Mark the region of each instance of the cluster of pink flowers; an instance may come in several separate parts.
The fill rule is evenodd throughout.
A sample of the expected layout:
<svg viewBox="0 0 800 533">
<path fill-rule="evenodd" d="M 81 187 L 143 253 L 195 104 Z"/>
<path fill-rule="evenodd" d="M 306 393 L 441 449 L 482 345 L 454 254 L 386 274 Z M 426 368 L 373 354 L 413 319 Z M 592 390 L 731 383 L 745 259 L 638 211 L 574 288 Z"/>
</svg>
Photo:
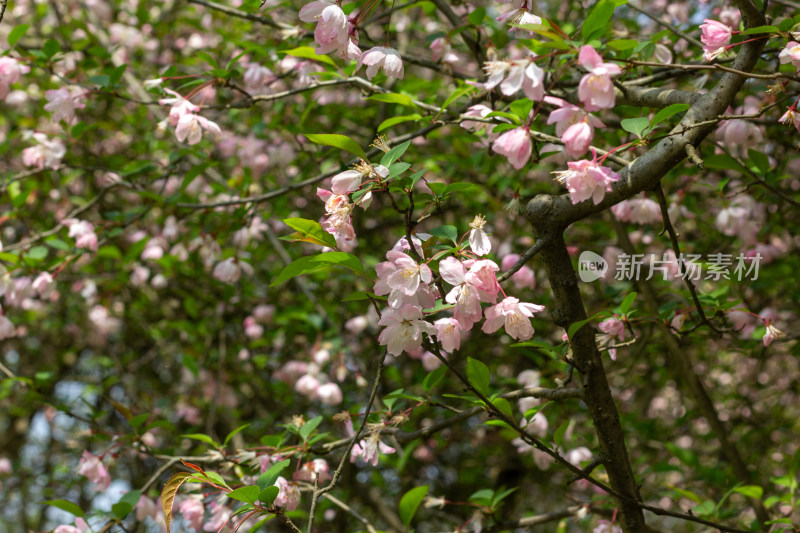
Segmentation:
<svg viewBox="0 0 800 533">
<path fill-rule="evenodd" d="M 373 78 L 379 69 L 384 70 L 388 77 L 403 79 L 404 71 L 401 55 L 394 49 L 382 46 L 377 46 L 363 53 L 358 46 L 359 39 L 355 22 L 357 18 L 348 18 L 340 6 L 341 0 L 315 0 L 303 6 L 298 14 L 301 21 L 317 23 L 314 34 L 317 46 L 316 53 L 320 55 L 334 53 L 344 59 L 358 61 L 357 70 L 361 68 L 362 64 L 367 66 L 366 74 L 369 79 Z"/>
<path fill-rule="evenodd" d="M 356 202 L 351 202 L 349 194 L 361 188 L 364 179 L 380 181 L 388 176 L 389 169 L 381 165 L 372 165 L 363 161 L 352 169 L 339 173 L 332 178 L 330 191 L 322 188 L 317 188 L 317 195 L 325 204 L 326 217 L 322 223 L 323 229 L 333 235 L 336 240 L 337 247 L 343 251 L 351 251 L 356 245 L 356 237 L 352 222 L 352 211 L 356 205 L 364 209 L 368 207 L 373 199 L 371 191 L 360 196 Z"/>
<path fill-rule="evenodd" d="M 662 217 L 660 207 L 657 202 L 646 198 L 632 198 L 634 199 L 625 200 L 611 207 L 611 211 L 618 220 L 642 225 L 647 224 L 654 224 L 662 221 Z"/>
<path fill-rule="evenodd" d="M 508 21 L 509 24 L 517 25 L 534 24 L 542 24 L 541 18 L 532 13 L 533 4 L 533 0 L 498 0 L 502 3 L 510 3 L 512 8 L 510 11 L 496 18 L 498 22 Z M 515 31 L 519 28 L 512 27 L 509 31 Z"/>
<path fill-rule="evenodd" d="M 602 166 L 598 163 L 597 154 L 593 152 L 594 157 L 593 161 L 583 160 L 568 163 L 568 171 L 555 171 L 556 179 L 567 187 L 572 203 L 576 204 L 591 198 L 595 206 L 603 200 L 605 193 L 611 191 L 611 184 L 619 180 L 620 176 L 608 167 Z"/>
<path fill-rule="evenodd" d="M 578 96 L 586 111 L 593 111 L 612 108 L 615 104 L 614 86 L 611 78 L 621 73 L 621 69 L 618 65 L 611 63 L 604 63 L 601 57 L 591 45 L 583 45 L 579 53 L 579 64 L 589 72 L 581 78 L 578 89 Z"/>
<path fill-rule="evenodd" d="M 167 123 L 175 128 L 176 139 L 181 142 L 186 141 L 190 146 L 199 143 L 205 130 L 213 134 L 221 135 L 221 130 L 217 124 L 198 114 L 200 107 L 191 103 L 190 101 L 176 92 L 169 89 L 163 89 L 168 93 L 174 96 L 170 98 L 164 98 L 159 100 L 160 105 L 172 105 L 168 117 L 165 121 L 159 124 L 160 129 L 166 127 Z"/>
<path fill-rule="evenodd" d="M 545 102 L 559 106 L 559 108 L 551 112 L 546 124 L 556 124 L 556 133 L 564 143 L 566 154 L 571 157 L 580 157 L 588 150 L 594 135 L 594 128 L 601 128 L 606 127 L 598 118 L 588 113 L 583 109 L 559 98 L 545 96 Z"/>
<path fill-rule="evenodd" d="M 522 340 L 530 339 L 534 332 L 529 319 L 536 313 L 544 310 L 543 306 L 521 302 L 516 298 L 507 296 L 497 304 L 498 294 L 502 291 L 496 277 L 499 266 L 489 259 L 459 259 L 450 255 L 438 263 L 441 280 L 454 287 L 443 297 L 446 302 L 453 305 L 453 316 L 439 319 L 433 325 L 426 320 L 424 310 L 434 307 L 436 300 L 442 297 L 433 282 L 433 274 L 426 262 L 419 263 L 402 250 L 408 248 L 405 237 L 386 254 L 387 260 L 376 266 L 378 280 L 373 289 L 376 295 L 388 295 L 389 309 L 383 312 L 379 325 L 384 327 L 379 336 L 379 343 L 387 347 L 388 353 L 396 356 L 404 351 L 410 353 L 420 348 L 426 334 L 440 341 L 445 351 L 450 352 L 459 349 L 462 335 L 485 317 L 482 331 L 492 333 L 503 327 L 511 337 Z M 476 257 L 490 252 L 491 246 L 483 229 L 485 222 L 482 217 L 475 217 L 469 237 L 471 248 Z M 481 303 L 495 304 L 484 311 Z M 421 255 L 421 248 L 415 243 L 417 250 Z"/>
<path fill-rule="evenodd" d="M 21 63 L 16 59 L 8 56 L 0 57 L 0 101 L 5 100 L 10 91 L 10 86 L 18 81 L 22 74 L 28 73 L 30 69 L 28 66 Z"/>
<path fill-rule="evenodd" d="M 85 106 L 81 101 L 83 96 L 82 92 L 76 95 L 68 88 L 63 87 L 59 89 L 45 91 L 45 96 L 48 102 L 44 105 L 44 109 L 51 112 L 53 121 L 58 122 L 63 119 L 68 125 L 72 123 L 75 117 L 75 110 L 84 108 Z"/>
<path fill-rule="evenodd" d="M 616 360 L 616 349 L 613 347 L 619 342 L 624 342 L 626 335 L 626 331 L 624 322 L 618 318 L 612 317 L 601 322 L 598 327 L 603 334 L 596 337 L 596 341 L 599 349 L 607 349 L 612 360 Z"/>
<path fill-rule="evenodd" d="M 543 100 L 545 93 L 544 79 L 545 73 L 532 59 L 522 59 L 524 60 L 490 61 L 485 63 L 484 69 L 489 77 L 485 84 L 471 83 L 486 90 L 491 90 L 499 85 L 501 93 L 509 97 L 521 89 L 527 98 L 536 101 Z"/>
<path fill-rule="evenodd" d="M 275 378 L 283 381 L 294 388 L 297 392 L 311 400 L 317 400 L 327 405 L 339 405 L 343 399 L 342 389 L 331 378 L 335 376 L 338 381 L 344 381 L 348 372 L 340 372 L 341 365 L 336 365 L 328 372 L 323 372 L 323 367 L 331 361 L 331 353 L 326 349 L 320 348 L 313 353 L 310 362 L 294 360 L 288 362 L 274 374 Z"/>
<path fill-rule="evenodd" d="M 66 148 L 60 139 L 56 138 L 50 138 L 43 133 L 35 132 L 31 136 L 37 143 L 36 145 L 23 149 L 22 154 L 23 165 L 30 167 L 36 167 L 41 170 L 48 168 L 57 168 L 62 159 L 66 154 Z"/>
<path fill-rule="evenodd" d="M 84 248 L 92 251 L 96 251 L 98 246 L 98 239 L 93 225 L 89 221 L 74 219 L 66 219 L 62 221 L 62 225 L 67 226 L 69 230 L 68 236 L 76 239 L 75 246 L 79 248 Z"/>
<path fill-rule="evenodd" d="M 710 19 L 705 19 L 703 24 L 700 26 L 702 33 L 701 38 L 704 52 L 703 57 L 709 62 L 725 51 L 730 43 L 732 36 L 732 29 L 728 25 L 718 21 Z"/>
</svg>

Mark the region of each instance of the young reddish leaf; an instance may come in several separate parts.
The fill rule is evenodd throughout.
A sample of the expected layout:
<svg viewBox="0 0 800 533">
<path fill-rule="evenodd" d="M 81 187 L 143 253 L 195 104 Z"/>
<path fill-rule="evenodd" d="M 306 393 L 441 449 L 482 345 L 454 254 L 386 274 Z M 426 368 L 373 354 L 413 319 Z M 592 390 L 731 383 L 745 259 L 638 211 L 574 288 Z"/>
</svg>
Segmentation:
<svg viewBox="0 0 800 533">
<path fill-rule="evenodd" d="M 161 497 L 162 509 L 164 513 L 167 533 L 170 533 L 170 525 L 171 521 L 173 504 L 178 491 L 181 486 L 191 474 L 187 472 L 178 472 L 171 477 L 162 490 Z M 182 461 L 185 465 L 190 466 L 199 470 L 199 468 L 184 461 Z"/>
<path fill-rule="evenodd" d="M 205 475 L 205 473 L 203 469 L 196 465 L 183 460 L 180 461 L 184 464 L 184 465 L 197 471 L 204 475 Z"/>
</svg>

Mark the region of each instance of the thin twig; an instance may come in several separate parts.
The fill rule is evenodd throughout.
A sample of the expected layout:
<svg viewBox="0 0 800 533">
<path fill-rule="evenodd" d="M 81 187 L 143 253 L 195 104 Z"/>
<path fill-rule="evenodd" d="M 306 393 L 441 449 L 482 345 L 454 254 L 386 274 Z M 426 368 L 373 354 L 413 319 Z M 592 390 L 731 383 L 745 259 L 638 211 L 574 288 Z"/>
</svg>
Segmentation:
<svg viewBox="0 0 800 533">
<path fill-rule="evenodd" d="M 350 440 L 334 473 L 331 480 L 327 486 L 313 490 L 307 532 L 312 533 L 316 508 L 319 497 L 333 490 L 338 482 L 355 444 L 360 438 L 367 424 L 370 413 L 378 391 L 384 366 L 384 361 L 388 354 L 385 352 L 379 356 L 378 365 L 373 383 L 372 389 L 364 413 L 363 419 L 359 428 Z"/>
<path fill-rule="evenodd" d="M 628 6 L 638 12 L 646 16 L 658 24 L 666 28 L 675 34 L 696 46 L 702 49 L 704 45 L 698 40 L 681 31 L 675 26 L 665 21 L 661 20 L 658 16 L 643 9 L 632 3 L 628 3 Z"/>
</svg>

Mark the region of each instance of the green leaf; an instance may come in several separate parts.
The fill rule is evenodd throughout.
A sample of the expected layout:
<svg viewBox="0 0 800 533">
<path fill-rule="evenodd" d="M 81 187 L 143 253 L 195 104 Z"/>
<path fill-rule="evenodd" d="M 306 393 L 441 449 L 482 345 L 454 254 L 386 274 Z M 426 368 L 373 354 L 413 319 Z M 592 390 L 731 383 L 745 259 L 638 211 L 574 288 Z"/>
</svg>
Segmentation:
<svg viewBox="0 0 800 533">
<path fill-rule="evenodd" d="M 196 51 L 194 54 L 196 57 L 202 60 L 211 66 L 215 68 L 219 68 L 219 64 L 210 54 L 206 52 L 201 50 L 202 51 Z"/>
<path fill-rule="evenodd" d="M 110 77 L 105 74 L 96 75 L 90 76 L 88 81 L 93 84 L 104 88 L 109 86 L 110 82 Z"/>
<path fill-rule="evenodd" d="M 395 178 L 399 176 L 410 168 L 412 164 L 403 162 L 399 162 L 391 165 L 389 168 L 390 171 L 386 178 L 387 180 Z"/>
<path fill-rule="evenodd" d="M 403 143 L 392 148 L 384 154 L 379 164 L 388 168 L 404 154 L 410 145 L 411 141 L 407 141 Z"/>
<path fill-rule="evenodd" d="M 60 499 L 56 500 L 49 500 L 41 502 L 44 504 L 50 505 L 67 512 L 77 517 L 84 517 L 85 515 L 84 511 L 76 504 L 66 500 Z"/>
<path fill-rule="evenodd" d="M 46 58 L 50 59 L 54 56 L 60 51 L 61 51 L 61 47 L 59 43 L 53 39 L 50 39 L 45 42 L 43 46 L 42 51 Z"/>
<path fill-rule="evenodd" d="M 318 144 L 335 147 L 353 154 L 363 159 L 367 159 L 366 153 L 356 141 L 345 135 L 335 134 L 302 134 L 305 136 L 311 141 Z"/>
<path fill-rule="evenodd" d="M 456 227 L 451 225 L 443 225 L 431 229 L 429 232 L 430 234 L 440 238 L 452 241 L 453 243 L 457 245 L 458 235 L 458 231 Z"/>
<path fill-rule="evenodd" d="M 770 166 L 768 157 L 762 152 L 757 151 L 752 149 L 748 149 L 748 154 L 751 161 L 755 164 L 758 169 L 762 174 L 766 174 L 769 170 Z"/>
<path fill-rule="evenodd" d="M 524 97 L 523 99 L 519 99 L 511 103 L 510 106 L 511 111 L 518 116 L 521 121 L 526 121 L 531 112 L 533 105 L 533 101 Z"/>
<path fill-rule="evenodd" d="M 162 490 L 161 497 L 162 509 L 164 513 L 167 533 L 170 533 L 170 527 L 174 500 L 180 487 L 192 474 L 188 472 L 178 472 L 171 477 Z"/>
<path fill-rule="evenodd" d="M 125 494 L 121 497 L 120 502 L 124 502 L 130 504 L 133 508 L 137 505 L 141 497 L 141 491 L 137 490 L 131 490 Z"/>
<path fill-rule="evenodd" d="M 587 16 L 581 28 L 581 34 L 584 42 L 588 42 L 602 35 L 605 31 L 610 21 L 616 6 L 614 0 L 600 0 L 592 9 Z"/>
<path fill-rule="evenodd" d="M 226 494 L 227 497 L 242 502 L 253 504 L 258 500 L 261 490 L 258 486 L 254 485 L 250 486 L 240 487 Z"/>
<path fill-rule="evenodd" d="M 263 490 L 274 485 L 281 472 L 290 464 L 290 460 L 287 459 L 273 465 L 257 479 L 257 486 Z"/>
<path fill-rule="evenodd" d="M 318 416 L 304 423 L 299 429 L 299 434 L 303 441 L 307 441 L 309 436 L 319 425 L 322 422 L 323 418 L 322 416 Z"/>
<path fill-rule="evenodd" d="M 752 498 L 760 500 L 763 496 L 763 488 L 759 486 L 753 485 L 747 485 L 739 487 L 733 489 L 733 492 L 741 494 L 749 498 Z"/>
<path fill-rule="evenodd" d="M 486 14 L 486 9 L 483 7 L 477 7 L 468 15 L 468 19 L 469 23 L 475 26 L 479 26 L 484 19 Z"/>
<path fill-rule="evenodd" d="M 720 169 L 725 170 L 732 170 L 745 173 L 748 171 L 732 157 L 724 154 L 706 156 L 703 161 L 705 167 L 709 169 L 716 170 Z"/>
<path fill-rule="evenodd" d="M 568 337 L 571 341 L 576 332 L 582 327 L 586 324 L 592 320 L 590 319 L 587 319 L 572 323 L 569 327 L 568 330 Z"/>
<path fill-rule="evenodd" d="M 122 520 L 126 518 L 129 513 L 133 510 L 134 506 L 129 503 L 120 501 L 112 505 L 111 511 L 118 519 Z"/>
<path fill-rule="evenodd" d="M 487 366 L 482 362 L 468 356 L 466 373 L 468 380 L 472 386 L 484 395 L 488 395 L 490 379 L 490 372 Z"/>
<path fill-rule="evenodd" d="M 680 495 L 697 503 L 702 503 L 702 498 L 693 492 L 685 489 L 677 488 L 679 487 L 670 486 L 671 489 Z"/>
<path fill-rule="evenodd" d="M 331 265 L 337 265 L 345 267 L 358 273 L 363 273 L 363 268 L 359 259 L 355 256 L 351 254 L 343 252 L 329 252 L 311 256 L 305 256 L 298 259 L 287 265 L 271 283 L 270 287 L 278 285 L 294 277 L 316 271 Z"/>
<path fill-rule="evenodd" d="M 7 40 L 9 47 L 13 47 L 24 35 L 26 33 L 30 26 L 29 24 L 21 24 L 16 26 L 9 32 Z"/>
<path fill-rule="evenodd" d="M 429 491 L 429 485 L 424 485 L 422 486 L 413 488 L 404 494 L 400 501 L 398 510 L 400 518 L 405 525 L 409 526 L 419 506 Z"/>
<path fill-rule="evenodd" d="M 421 114 L 416 113 L 409 115 L 391 117 L 385 120 L 378 126 L 377 131 L 379 133 L 396 125 L 405 122 L 411 121 L 415 121 L 419 120 L 423 118 Z"/>
<path fill-rule="evenodd" d="M 456 100 L 464 95 L 471 94 L 473 90 L 473 87 L 469 85 L 463 85 L 452 92 L 444 102 L 441 107 L 440 113 L 447 109 L 448 106 Z"/>
<path fill-rule="evenodd" d="M 423 389 L 428 393 L 442 380 L 447 371 L 447 367 L 442 366 L 438 368 L 427 374 L 423 380 L 422 385 Z"/>
<path fill-rule="evenodd" d="M 513 411 L 509 402 L 504 398 L 497 398 L 491 402 L 495 407 L 508 417 L 513 419 L 514 417 Z"/>
<path fill-rule="evenodd" d="M 612 40 L 607 43 L 607 47 L 613 50 L 622 51 L 632 49 L 638 47 L 639 41 L 631 39 L 620 39 L 618 40 Z"/>
<path fill-rule="evenodd" d="M 637 296 L 637 292 L 632 292 L 628 294 L 620 305 L 620 310 L 622 314 L 627 314 L 631 307 Z"/>
<path fill-rule="evenodd" d="M 48 248 L 45 246 L 33 246 L 25 255 L 27 258 L 37 260 L 37 261 L 42 260 L 46 258 L 49 252 Z"/>
<path fill-rule="evenodd" d="M 670 105 L 658 111 L 653 118 L 651 124 L 651 128 L 664 121 L 676 114 L 681 113 L 685 111 L 689 108 L 689 104 L 680 103 Z"/>
<path fill-rule="evenodd" d="M 691 510 L 694 514 L 702 517 L 709 516 L 713 516 L 715 509 L 715 504 L 710 500 L 706 500 L 701 504 L 696 506 Z"/>
<path fill-rule="evenodd" d="M 220 448 L 220 445 L 213 440 L 212 438 L 207 435 L 198 433 L 188 434 L 182 435 L 182 438 L 186 438 L 200 441 L 210 445 L 216 448 Z"/>
<path fill-rule="evenodd" d="M 563 445 L 566 432 L 570 424 L 570 421 L 565 421 L 558 427 L 554 433 L 553 440 L 557 448 L 563 448 Z"/>
<path fill-rule="evenodd" d="M 650 123 L 649 119 L 646 117 L 635 118 L 624 119 L 619 123 L 623 129 L 635 135 L 640 138 L 642 138 L 645 131 L 649 129 Z"/>
<path fill-rule="evenodd" d="M 258 500 L 264 503 L 268 506 L 272 506 L 276 498 L 280 491 L 279 487 L 275 486 L 269 486 L 260 492 L 258 496 Z"/>
<path fill-rule="evenodd" d="M 149 419 L 152 413 L 144 413 L 135 416 L 128 420 L 129 424 L 135 429 L 137 429 Z"/>
<path fill-rule="evenodd" d="M 327 55 L 317 55 L 314 48 L 309 46 L 304 46 L 289 50 L 279 51 L 276 53 L 281 54 L 286 54 L 295 57 L 308 59 L 324 63 L 331 66 L 336 67 L 336 63 Z"/>
<path fill-rule="evenodd" d="M 282 220 L 282 222 L 299 233 L 286 237 L 288 241 L 290 237 L 299 236 L 296 238 L 291 238 L 291 240 L 309 242 L 332 248 L 336 248 L 336 243 L 335 238 L 321 227 L 320 223 L 315 221 L 301 218 L 288 218 Z"/>
<path fill-rule="evenodd" d="M 778 33 L 782 30 L 778 27 L 770 25 L 766 25 L 747 29 L 739 33 L 742 35 L 748 35 L 766 33 Z"/>
<path fill-rule="evenodd" d="M 407 107 L 418 108 L 411 97 L 397 93 L 377 93 L 379 94 L 374 94 L 365 99 L 369 100 L 388 103 L 398 104 Z"/>
<path fill-rule="evenodd" d="M 516 114 L 500 111 L 494 111 L 488 114 L 483 118 L 491 118 L 497 116 L 509 119 L 515 124 L 520 124 L 520 118 Z"/>
<path fill-rule="evenodd" d="M 204 471 L 207 478 L 216 484 L 226 488 L 231 488 L 227 484 L 225 480 L 217 473 L 213 471 Z"/>
<path fill-rule="evenodd" d="M 245 429 L 251 424 L 247 423 L 238 427 L 229 433 L 226 437 L 223 442 L 223 447 L 227 446 L 227 445 L 234 436 Z"/>
</svg>

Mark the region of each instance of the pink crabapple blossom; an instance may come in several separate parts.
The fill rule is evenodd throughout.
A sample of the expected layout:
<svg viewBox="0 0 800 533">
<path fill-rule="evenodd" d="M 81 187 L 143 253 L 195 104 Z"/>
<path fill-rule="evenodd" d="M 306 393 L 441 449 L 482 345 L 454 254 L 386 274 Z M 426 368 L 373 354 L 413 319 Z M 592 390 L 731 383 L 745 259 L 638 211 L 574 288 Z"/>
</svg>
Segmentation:
<svg viewBox="0 0 800 533">
<path fill-rule="evenodd" d="M 376 75 L 378 70 L 382 69 L 389 78 L 403 79 L 404 73 L 403 63 L 401 57 L 398 52 L 394 49 L 381 46 L 376 46 L 363 53 L 358 62 L 356 70 L 359 70 L 362 64 L 367 66 L 366 73 L 367 78 L 371 80 Z"/>
<path fill-rule="evenodd" d="M 511 276 L 510 280 L 514 285 L 517 290 L 527 289 L 531 289 L 535 288 L 536 284 L 534 273 L 532 269 L 527 265 L 523 265 L 520 269 Z M 505 271 L 511 268 L 522 257 L 518 254 L 509 254 L 504 256 L 501 262 L 501 269 Z"/>
<path fill-rule="evenodd" d="M 275 485 L 279 487 L 279 492 L 274 502 L 275 506 L 284 508 L 288 511 L 293 511 L 299 506 L 301 494 L 298 485 L 292 482 L 290 482 L 281 476 L 279 476 L 276 481 Z"/>
<path fill-rule="evenodd" d="M 800 43 L 793 41 L 789 41 L 783 51 L 782 49 L 779 55 L 779 60 L 781 64 L 790 63 L 800 72 Z"/>
<path fill-rule="evenodd" d="M 529 321 L 535 313 L 543 311 L 545 307 L 541 305 L 521 302 L 516 298 L 512 297 L 506 297 L 499 303 L 489 308 L 485 312 L 486 320 L 481 330 L 486 333 L 493 333 L 503 326 L 507 334 L 516 339 L 524 341 L 533 337 L 534 329 Z"/>
<path fill-rule="evenodd" d="M 523 168 L 528 161 L 532 153 L 532 143 L 528 128 L 520 127 L 505 132 L 494 141 L 492 148 L 494 152 L 505 156 L 513 167 L 518 170 Z"/>
<path fill-rule="evenodd" d="M 610 78 L 621 73 L 621 69 L 618 65 L 611 63 L 604 63 L 601 57 L 591 45 L 583 45 L 579 53 L 579 64 L 589 72 L 582 77 L 578 89 L 578 98 L 584 105 L 586 111 L 593 111 L 612 108 L 615 104 L 615 98 L 614 85 Z"/>
<path fill-rule="evenodd" d="M 108 473 L 100 458 L 85 450 L 79 463 L 78 474 L 87 477 L 94 485 L 95 490 L 99 492 L 103 492 L 107 490 L 111 481 L 110 475 Z"/>
<path fill-rule="evenodd" d="M 454 318 L 443 318 L 433 322 L 436 329 L 436 336 L 441 344 L 444 351 L 451 353 L 459 349 L 461 341 L 461 333 L 462 327 L 458 320 Z"/>
<path fill-rule="evenodd" d="M 556 179 L 567 187 L 572 203 L 576 204 L 591 198 L 595 206 L 603 200 L 606 192 L 611 192 L 611 184 L 619 180 L 620 176 L 610 168 L 599 165 L 597 161 L 597 156 L 595 152 L 593 161 L 583 160 L 568 163 L 568 171 L 555 171 Z"/>
<path fill-rule="evenodd" d="M 8 56 L 0 57 L 0 101 L 5 100 L 10 91 L 10 86 L 18 81 L 21 75 L 27 73 L 31 70 L 28 66 L 21 63 L 16 59 Z"/>
<path fill-rule="evenodd" d="M 75 116 L 75 108 L 84 108 L 84 105 L 78 102 L 76 104 L 76 98 L 72 93 L 69 88 L 62 88 L 54 90 L 49 90 L 44 93 L 48 103 L 44 105 L 44 109 L 51 112 L 53 121 L 56 122 L 63 120 L 68 124 L 72 123 Z"/>
<path fill-rule="evenodd" d="M 413 259 L 405 253 L 398 251 L 392 250 L 386 253 L 388 259 L 394 264 L 397 269 L 389 276 L 387 281 L 390 288 L 411 296 L 415 294 L 421 283 L 429 284 L 432 280 L 432 273 L 429 267 L 425 263 L 419 264 Z"/>
<path fill-rule="evenodd" d="M 76 239 L 75 247 L 84 248 L 93 251 L 97 251 L 98 241 L 97 236 L 95 232 L 94 227 L 90 222 L 73 219 L 67 219 L 62 221 L 62 225 L 65 225 L 69 227 L 68 236 Z"/>
<path fill-rule="evenodd" d="M 444 37 L 438 37 L 432 41 L 429 47 L 431 50 L 434 62 L 451 63 L 456 63 L 460 61 L 460 57 L 453 52 L 450 42 Z"/>
<path fill-rule="evenodd" d="M 491 244 L 486 233 L 483 229 L 487 220 L 482 215 L 476 215 L 472 222 L 468 225 L 472 228 L 468 239 L 471 250 L 478 256 L 482 256 L 488 254 L 491 250 Z"/>
<path fill-rule="evenodd" d="M 219 135 L 222 133 L 220 127 L 215 123 L 199 115 L 192 113 L 186 113 L 179 118 L 175 131 L 176 139 L 181 142 L 186 141 L 188 145 L 194 145 L 201 141 L 204 130 L 215 135 Z"/>
<path fill-rule="evenodd" d="M 726 47 L 730 42 L 732 37 L 732 32 L 729 26 L 718 21 L 710 19 L 705 19 L 703 24 L 699 25 L 702 32 L 701 40 L 704 45 L 703 48 L 704 52 L 703 57 L 709 62 L 725 51 Z"/>
<path fill-rule="evenodd" d="M 36 167 L 41 170 L 45 168 L 56 168 L 66 154 L 66 148 L 60 139 L 56 138 L 50 138 L 46 135 L 42 133 L 36 132 L 31 136 L 38 144 L 24 149 L 23 148 L 22 155 L 23 165 L 30 167 Z"/>
<path fill-rule="evenodd" d="M 523 60 L 499 61 L 490 61 L 485 63 L 484 68 L 489 78 L 484 84 L 470 82 L 470 84 L 478 86 L 486 90 L 490 91 L 499 85 L 502 94 L 510 96 L 517 92 L 521 89 L 527 98 L 536 101 L 542 100 L 545 94 L 544 77 L 544 71 L 530 59 Z"/>
<path fill-rule="evenodd" d="M 191 495 L 181 500 L 178 505 L 178 509 L 180 513 L 187 522 L 189 526 L 197 532 L 202 530 L 205 508 L 200 495 Z"/>
<path fill-rule="evenodd" d="M 379 438 L 379 433 L 373 433 L 366 439 L 361 439 L 359 443 L 355 444 L 352 449 L 350 461 L 355 462 L 359 457 L 372 466 L 377 466 L 379 458 L 379 454 L 390 454 L 395 453 L 395 449 L 383 443 Z"/>
<path fill-rule="evenodd" d="M 771 322 L 767 321 L 766 326 L 766 330 L 762 340 L 764 346 L 766 347 L 770 345 L 774 340 L 784 337 L 785 333 L 775 327 Z"/>
<path fill-rule="evenodd" d="M 379 325 L 386 327 L 379 335 L 379 344 L 386 346 L 387 352 L 392 355 L 398 356 L 404 351 L 408 352 L 421 346 L 424 332 L 432 336 L 436 334 L 436 328 L 424 320 L 422 310 L 418 307 L 410 305 L 404 305 L 399 310 L 390 309 L 383 312 Z"/>
</svg>

